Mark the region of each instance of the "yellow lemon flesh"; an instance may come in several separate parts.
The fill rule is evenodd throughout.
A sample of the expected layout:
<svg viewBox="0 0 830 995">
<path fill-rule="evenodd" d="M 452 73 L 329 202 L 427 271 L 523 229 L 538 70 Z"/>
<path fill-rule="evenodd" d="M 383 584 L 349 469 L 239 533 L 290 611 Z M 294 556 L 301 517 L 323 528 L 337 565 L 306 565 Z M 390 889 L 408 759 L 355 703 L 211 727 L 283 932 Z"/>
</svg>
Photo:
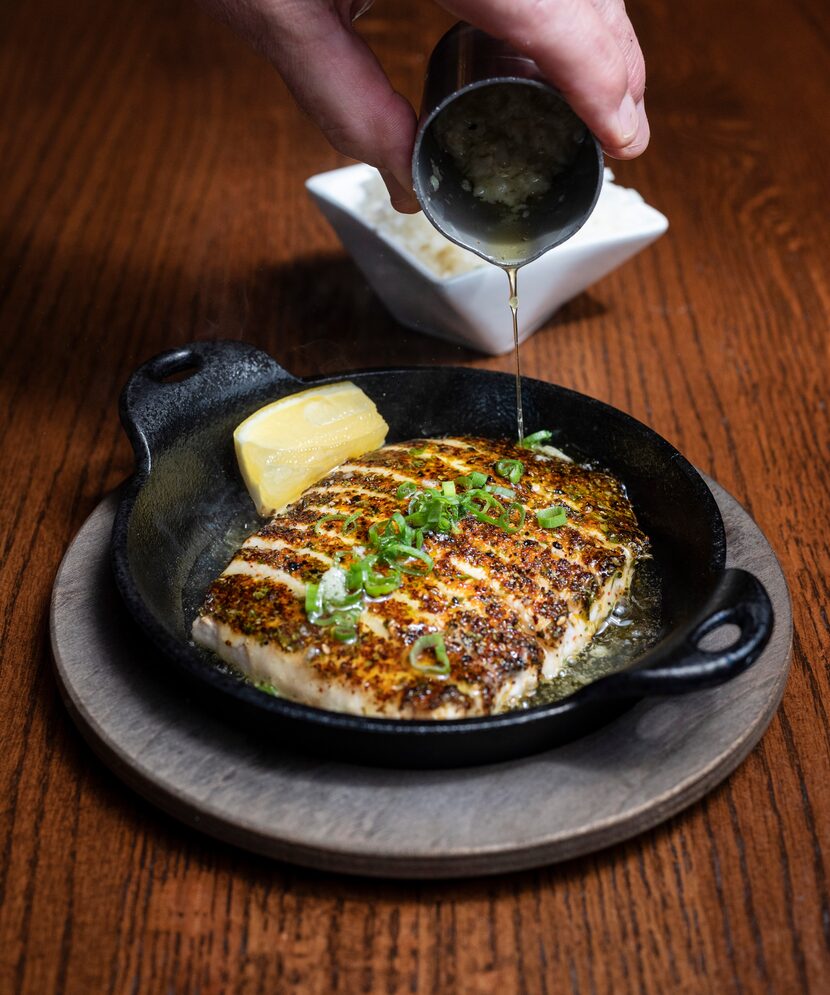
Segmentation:
<svg viewBox="0 0 830 995">
<path fill-rule="evenodd" d="M 234 430 L 234 445 L 242 476 L 260 515 L 272 515 L 297 499 L 304 490 L 343 462 L 383 446 L 388 428 L 372 400 L 352 382 L 341 382 L 312 388 L 275 401 L 256 411 Z"/>
</svg>

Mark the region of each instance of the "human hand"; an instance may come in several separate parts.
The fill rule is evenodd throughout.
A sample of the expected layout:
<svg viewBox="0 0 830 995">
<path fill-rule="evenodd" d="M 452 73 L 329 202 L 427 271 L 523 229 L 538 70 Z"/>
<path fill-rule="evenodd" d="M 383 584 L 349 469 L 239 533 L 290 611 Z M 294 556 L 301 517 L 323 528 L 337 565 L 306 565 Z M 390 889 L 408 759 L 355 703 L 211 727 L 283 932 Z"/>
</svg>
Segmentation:
<svg viewBox="0 0 830 995">
<path fill-rule="evenodd" d="M 386 183 L 394 208 L 411 213 L 419 209 L 412 192 L 411 161 L 417 118 L 409 102 L 395 91 L 371 49 L 353 29 L 353 21 L 370 7 L 373 0 L 201 0 L 224 19 L 275 65 L 300 106 L 311 116 L 336 150 L 377 167 Z M 446 10 L 512 45 L 535 60 L 545 77 L 560 90 L 610 156 L 631 159 L 645 150 L 649 140 L 649 127 L 644 108 L 645 68 L 642 53 L 622 0 L 438 0 Z"/>
</svg>

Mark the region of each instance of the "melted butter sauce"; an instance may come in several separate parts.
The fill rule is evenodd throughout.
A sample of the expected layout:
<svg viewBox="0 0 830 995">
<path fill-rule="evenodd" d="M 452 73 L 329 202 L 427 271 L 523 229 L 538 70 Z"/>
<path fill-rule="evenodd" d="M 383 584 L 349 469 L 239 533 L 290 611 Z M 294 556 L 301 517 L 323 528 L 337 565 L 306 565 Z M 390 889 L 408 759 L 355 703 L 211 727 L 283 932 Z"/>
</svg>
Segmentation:
<svg viewBox="0 0 830 995">
<path fill-rule="evenodd" d="M 516 379 L 516 397 L 517 433 L 519 443 L 524 437 L 524 424 L 522 398 L 520 355 L 518 331 L 518 310 L 519 302 L 517 285 L 518 273 L 518 266 L 504 267 L 509 283 L 509 306 L 511 311 L 513 332 Z"/>
<path fill-rule="evenodd" d="M 262 527 L 264 521 L 245 501 L 245 506 L 237 511 L 223 524 L 207 522 L 209 536 L 205 541 L 201 551 L 187 571 L 182 588 L 181 600 L 182 626 L 187 635 L 188 642 L 222 671 L 237 677 L 241 676 L 218 656 L 196 645 L 191 638 L 191 625 L 204 602 L 206 593 L 211 584 L 222 572 L 248 537 Z"/>
<path fill-rule="evenodd" d="M 558 702 L 598 679 L 624 669 L 658 640 L 662 626 L 661 615 L 661 595 L 658 573 L 653 561 L 645 560 L 637 565 L 630 590 L 582 653 L 567 662 L 563 669 L 554 678 L 541 682 L 536 691 L 521 702 L 517 707 L 526 708 Z"/>
</svg>

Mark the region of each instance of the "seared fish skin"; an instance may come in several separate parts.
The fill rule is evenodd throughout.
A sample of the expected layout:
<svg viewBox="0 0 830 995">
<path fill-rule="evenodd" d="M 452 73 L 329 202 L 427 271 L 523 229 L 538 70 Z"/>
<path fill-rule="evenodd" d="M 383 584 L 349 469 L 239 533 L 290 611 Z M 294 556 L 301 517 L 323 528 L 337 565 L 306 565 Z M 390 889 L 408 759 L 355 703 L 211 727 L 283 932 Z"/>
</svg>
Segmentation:
<svg viewBox="0 0 830 995">
<path fill-rule="evenodd" d="M 387 446 L 337 468 L 245 542 L 224 572 L 211 585 L 192 630 L 195 642 L 212 650 L 255 682 L 267 683 L 286 698 L 333 710 L 373 716 L 444 719 L 490 714 L 513 707 L 584 648 L 630 586 L 635 561 L 648 555 L 648 542 L 620 483 L 614 477 L 555 456 L 520 449 L 510 442 L 466 437 L 416 440 Z M 510 487 L 528 511 L 524 526 L 513 534 L 467 515 L 455 535 L 426 533 L 423 548 L 435 562 L 427 576 L 406 576 L 402 588 L 368 603 L 360 617 L 356 642 L 339 643 L 326 628 L 310 623 L 304 604 L 305 590 L 331 567 L 336 553 L 348 548 L 369 549 L 369 526 L 406 510 L 407 501 L 396 498 L 397 488 L 407 480 L 424 489 L 475 471 L 489 475 L 490 481 Z M 451 669 L 448 675 L 426 674 L 410 665 L 410 650 L 420 635 L 442 632 Z M 534 512 L 555 505 L 567 508 L 567 522 L 556 529 L 540 528 Z M 521 459 L 525 473 L 516 485 L 494 475 L 493 466 L 502 459 Z M 337 520 L 319 524 L 323 515 L 361 513 L 354 530 L 343 535 Z"/>
</svg>

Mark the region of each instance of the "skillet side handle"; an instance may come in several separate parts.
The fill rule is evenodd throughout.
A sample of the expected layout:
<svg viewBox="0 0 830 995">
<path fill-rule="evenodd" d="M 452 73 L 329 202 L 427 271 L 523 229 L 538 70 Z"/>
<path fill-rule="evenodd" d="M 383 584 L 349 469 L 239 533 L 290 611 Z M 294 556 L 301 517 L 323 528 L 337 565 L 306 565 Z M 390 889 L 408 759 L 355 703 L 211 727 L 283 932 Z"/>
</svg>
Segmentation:
<svg viewBox="0 0 830 995">
<path fill-rule="evenodd" d="M 657 646 L 645 656 L 636 670 L 621 672 L 591 685 L 601 697 L 640 697 L 646 695 L 684 693 L 718 685 L 740 674 L 759 658 L 772 633 L 774 614 L 770 600 L 764 587 L 754 575 L 742 569 L 733 568 L 725 571 L 700 616 L 688 627 Z M 706 650 L 699 645 L 707 635 L 724 625 L 736 625 L 740 631 L 737 639 L 723 650 Z"/>
<path fill-rule="evenodd" d="M 152 457 L 170 422 L 171 409 L 178 411 L 187 410 L 194 424 L 225 402 L 232 401 L 239 394 L 248 394 L 260 383 L 264 389 L 282 380 L 300 385 L 302 381 L 287 372 L 265 353 L 240 340 L 196 341 L 159 354 L 138 368 L 131 376 L 121 393 L 119 407 L 120 419 L 134 451 L 137 471 L 149 472 Z"/>
</svg>

